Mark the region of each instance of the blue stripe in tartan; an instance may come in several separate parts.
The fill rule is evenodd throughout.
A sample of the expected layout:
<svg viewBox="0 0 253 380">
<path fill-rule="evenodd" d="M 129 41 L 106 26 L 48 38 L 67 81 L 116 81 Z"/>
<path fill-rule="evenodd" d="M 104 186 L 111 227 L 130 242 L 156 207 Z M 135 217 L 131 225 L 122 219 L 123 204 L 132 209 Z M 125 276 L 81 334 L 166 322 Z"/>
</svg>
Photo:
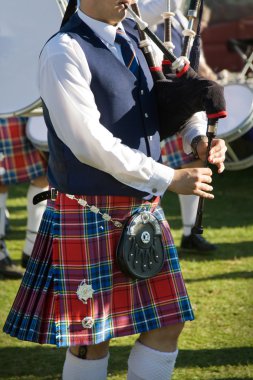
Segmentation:
<svg viewBox="0 0 253 380">
<path fill-rule="evenodd" d="M 151 305 L 150 307 L 146 307 L 142 309 L 135 309 L 134 314 L 134 324 L 136 328 L 136 332 L 143 332 L 148 330 L 157 328 L 161 327 L 158 319 L 153 307 Z"/>
<path fill-rule="evenodd" d="M 168 260 L 170 264 L 171 269 L 175 274 L 175 272 L 179 272 L 181 269 L 179 263 L 177 250 L 175 246 L 172 246 L 167 248 L 169 252 L 168 256 Z"/>
<path fill-rule="evenodd" d="M 94 321 L 93 332 L 94 330 L 95 340 L 97 342 L 99 342 L 113 338 L 112 332 L 113 328 L 112 329 L 113 324 L 112 322 L 112 318 L 107 318 L 109 319 L 97 319 Z"/>
<path fill-rule="evenodd" d="M 182 298 L 181 296 L 179 304 L 184 320 L 190 320 L 194 319 L 194 317 L 192 309 L 188 298 Z"/>
<path fill-rule="evenodd" d="M 163 163 L 166 165 L 175 169 L 182 167 L 182 166 L 195 160 L 195 159 L 192 154 L 186 154 L 183 149 L 183 145 L 181 136 L 176 135 L 174 135 L 166 139 L 161 142 L 162 158 Z"/>
<path fill-rule="evenodd" d="M 107 262 L 105 263 L 100 263 L 100 265 L 99 266 L 95 265 L 91 265 L 89 269 L 89 276 L 92 280 L 92 287 L 94 291 L 102 289 L 106 290 L 112 287 L 112 283 L 110 274 L 111 272 L 111 267 Z"/>
</svg>

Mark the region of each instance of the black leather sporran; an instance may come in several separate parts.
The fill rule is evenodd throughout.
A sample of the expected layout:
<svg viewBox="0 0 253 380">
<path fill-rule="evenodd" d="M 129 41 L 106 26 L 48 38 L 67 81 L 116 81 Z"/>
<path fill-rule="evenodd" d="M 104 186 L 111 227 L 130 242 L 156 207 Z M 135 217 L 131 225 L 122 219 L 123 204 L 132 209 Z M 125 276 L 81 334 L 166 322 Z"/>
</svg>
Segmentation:
<svg viewBox="0 0 253 380">
<path fill-rule="evenodd" d="M 121 236 L 117 250 L 117 261 L 122 272 L 134 279 L 144 279 L 153 277 L 160 272 L 163 266 L 165 257 L 164 249 L 162 241 L 162 234 L 160 224 L 158 220 L 151 212 L 145 211 L 132 215 L 125 225 Z"/>
</svg>

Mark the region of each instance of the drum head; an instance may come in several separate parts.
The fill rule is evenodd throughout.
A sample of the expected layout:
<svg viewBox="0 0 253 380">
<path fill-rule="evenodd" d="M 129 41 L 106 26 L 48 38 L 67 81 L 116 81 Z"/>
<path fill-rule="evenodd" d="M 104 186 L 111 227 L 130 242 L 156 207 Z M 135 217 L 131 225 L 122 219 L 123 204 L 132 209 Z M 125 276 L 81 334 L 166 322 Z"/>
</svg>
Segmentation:
<svg viewBox="0 0 253 380">
<path fill-rule="evenodd" d="M 59 30 L 61 22 L 65 9 L 63 1 L 59 0 L 9 0 L 1 3 L 0 22 L 0 81 L 1 85 L 0 98 L 0 117 L 7 117 L 24 114 L 41 103 L 37 83 L 38 60 L 41 49 L 49 37 Z"/>
<path fill-rule="evenodd" d="M 252 127 L 253 103 L 253 93 L 251 89 L 247 86 L 242 84 L 229 84 L 224 87 L 224 93 L 226 101 L 228 116 L 225 118 L 219 120 L 218 127 L 218 137 L 222 138 L 228 141 L 232 141 L 237 137 L 245 133 Z"/>
<path fill-rule="evenodd" d="M 26 133 L 27 137 L 35 147 L 39 150 L 46 152 L 48 152 L 47 127 L 45 123 L 44 118 L 43 116 L 35 116 L 29 118 L 26 127 Z"/>
</svg>

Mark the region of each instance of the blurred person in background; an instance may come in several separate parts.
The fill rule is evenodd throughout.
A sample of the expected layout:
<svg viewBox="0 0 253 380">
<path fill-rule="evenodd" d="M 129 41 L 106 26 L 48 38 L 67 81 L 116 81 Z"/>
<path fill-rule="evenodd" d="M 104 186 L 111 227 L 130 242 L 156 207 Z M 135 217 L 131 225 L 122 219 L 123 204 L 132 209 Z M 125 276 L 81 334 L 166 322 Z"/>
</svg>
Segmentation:
<svg viewBox="0 0 253 380">
<path fill-rule="evenodd" d="M 0 118 L 0 150 L 1 158 L 0 165 L 1 169 L 0 182 L 0 275 L 9 278 L 21 278 L 23 274 L 23 270 L 14 264 L 8 251 L 5 240 L 6 232 L 6 211 L 9 186 L 24 183 L 29 183 L 27 194 L 27 216 L 26 235 L 21 260 L 22 267 L 25 268 L 28 260 L 31 254 L 43 212 L 45 208 L 45 202 L 35 206 L 32 202 L 35 195 L 42 190 L 47 190 L 46 168 L 47 166 L 46 158 L 31 144 L 26 135 L 26 126 L 28 119 L 27 117 L 11 117 L 9 118 Z"/>
</svg>

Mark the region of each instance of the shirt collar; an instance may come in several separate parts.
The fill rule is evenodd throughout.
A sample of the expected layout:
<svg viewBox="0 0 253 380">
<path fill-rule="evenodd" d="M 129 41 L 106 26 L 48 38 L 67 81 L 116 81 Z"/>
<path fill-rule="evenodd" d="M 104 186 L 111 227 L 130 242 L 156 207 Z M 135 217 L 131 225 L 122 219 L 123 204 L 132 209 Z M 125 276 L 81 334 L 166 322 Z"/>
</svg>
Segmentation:
<svg viewBox="0 0 253 380">
<path fill-rule="evenodd" d="M 115 42 L 116 32 L 117 28 L 121 28 L 124 32 L 124 28 L 121 22 L 116 26 L 110 25 L 106 23 L 96 20 L 88 16 L 79 9 L 78 10 L 78 15 L 82 21 L 86 23 L 95 33 L 98 37 L 107 43 L 113 46 Z M 128 37 L 127 35 L 127 39 L 129 39 Z"/>
</svg>

